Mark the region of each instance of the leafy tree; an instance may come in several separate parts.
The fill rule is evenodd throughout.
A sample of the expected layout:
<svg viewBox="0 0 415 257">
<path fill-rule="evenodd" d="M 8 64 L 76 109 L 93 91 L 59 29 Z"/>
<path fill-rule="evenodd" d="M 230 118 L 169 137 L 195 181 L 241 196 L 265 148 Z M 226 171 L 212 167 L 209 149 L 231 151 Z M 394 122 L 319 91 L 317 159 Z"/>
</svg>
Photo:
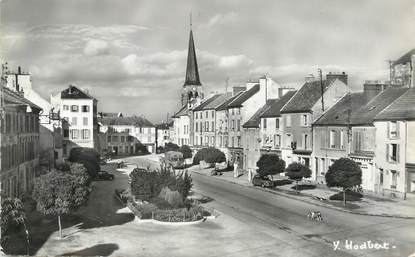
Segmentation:
<svg viewBox="0 0 415 257">
<path fill-rule="evenodd" d="M 16 198 L 6 198 L 1 202 L 2 207 L 1 216 L 1 246 L 8 252 L 8 242 L 13 240 L 11 238 L 12 234 L 21 232 L 23 230 L 27 231 L 26 228 L 26 224 L 27 220 L 24 208 L 22 203 L 20 199 Z"/>
<path fill-rule="evenodd" d="M 287 166 L 285 175 L 289 177 L 291 179 L 296 181 L 296 190 L 298 194 L 298 182 L 302 180 L 303 178 L 307 178 L 311 177 L 311 172 L 310 168 L 302 164 L 302 163 L 295 162 L 290 164 Z"/>
<path fill-rule="evenodd" d="M 170 142 L 169 142 L 167 143 L 166 143 L 164 148 L 164 152 L 173 151 L 177 151 L 181 148 L 178 145 Z"/>
<path fill-rule="evenodd" d="M 87 202 L 89 191 L 89 187 L 81 183 L 79 179 L 76 176 L 62 172 L 50 172 L 35 179 L 33 193 L 33 197 L 37 203 L 37 210 L 46 215 L 49 214 L 58 216 L 58 222 L 60 237 L 61 239 L 62 237 L 61 216 L 74 210 Z"/>
<path fill-rule="evenodd" d="M 83 164 L 87 170 L 91 178 L 96 177 L 97 173 L 100 171 L 100 164 L 99 166 L 100 159 L 100 155 L 95 149 L 91 148 L 75 147 L 77 148 L 72 148 L 70 153 L 69 160 L 71 162 L 75 162 Z"/>
<path fill-rule="evenodd" d="M 209 148 L 203 148 L 199 150 L 195 155 L 193 159 L 193 165 L 197 165 L 201 162 L 200 161 L 204 160 L 205 157 L 207 153 L 208 149 Z"/>
<path fill-rule="evenodd" d="M 212 147 L 208 147 L 210 148 L 207 148 L 206 154 L 204 157 L 204 161 L 207 163 L 218 163 L 225 162 L 226 160 L 225 154 L 221 151 L 219 149 Z"/>
<path fill-rule="evenodd" d="M 192 158 L 192 151 L 188 145 L 184 145 L 180 147 L 179 151 L 183 154 L 183 158 L 185 159 L 190 158 Z"/>
<path fill-rule="evenodd" d="M 325 176 L 327 186 L 332 187 L 339 187 L 343 188 L 343 204 L 346 205 L 346 190 L 358 185 L 362 184 L 362 173 L 361 169 L 357 163 L 352 160 L 348 158 L 340 158 L 333 163 L 329 168 Z"/>
<path fill-rule="evenodd" d="M 281 159 L 280 159 L 278 155 L 267 154 L 263 154 L 257 162 L 256 164 L 258 168 L 257 173 L 261 176 L 275 175 L 284 172 L 285 166 L 285 161 Z"/>
<path fill-rule="evenodd" d="M 80 185 L 88 186 L 90 184 L 91 180 L 86 168 L 85 168 L 84 164 L 80 163 L 70 163 L 68 172 L 76 177 L 77 181 Z"/>
</svg>

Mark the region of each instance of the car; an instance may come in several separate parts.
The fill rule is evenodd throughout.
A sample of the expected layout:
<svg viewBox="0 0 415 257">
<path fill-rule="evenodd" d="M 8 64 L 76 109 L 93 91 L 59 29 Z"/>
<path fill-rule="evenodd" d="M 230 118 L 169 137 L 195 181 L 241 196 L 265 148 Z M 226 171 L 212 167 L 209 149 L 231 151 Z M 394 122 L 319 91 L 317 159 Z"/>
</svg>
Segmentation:
<svg viewBox="0 0 415 257">
<path fill-rule="evenodd" d="M 255 186 L 267 187 L 271 187 L 273 186 L 273 182 L 267 177 L 261 176 L 257 174 L 257 175 L 254 176 L 252 180 L 252 184 Z"/>
<path fill-rule="evenodd" d="M 106 171 L 102 171 L 98 172 L 98 173 L 96 177 L 96 180 L 112 180 L 114 179 L 114 175 L 110 173 L 109 173 Z"/>
</svg>

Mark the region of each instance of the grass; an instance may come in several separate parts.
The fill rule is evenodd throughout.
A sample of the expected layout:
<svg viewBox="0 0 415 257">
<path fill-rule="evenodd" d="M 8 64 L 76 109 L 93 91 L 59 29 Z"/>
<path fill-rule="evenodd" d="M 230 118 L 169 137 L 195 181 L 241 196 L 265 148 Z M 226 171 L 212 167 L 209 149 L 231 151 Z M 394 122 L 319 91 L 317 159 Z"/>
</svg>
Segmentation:
<svg viewBox="0 0 415 257">
<path fill-rule="evenodd" d="M 346 191 L 346 202 L 349 201 L 361 201 L 361 198 L 364 196 L 361 194 L 356 192 L 350 191 Z M 343 201 L 343 192 L 340 192 L 333 195 L 331 195 L 329 199 L 331 200 L 338 201 Z"/>
<path fill-rule="evenodd" d="M 306 190 L 311 190 L 316 188 L 316 186 L 314 185 L 301 184 L 297 186 L 297 190 L 299 191 Z M 294 186 L 290 188 L 296 190 L 296 186 L 294 184 Z"/>
<path fill-rule="evenodd" d="M 283 180 L 274 180 L 273 182 L 275 187 L 276 186 L 281 186 L 289 184 L 290 184 L 294 183 L 290 180 L 286 179 L 281 179 Z"/>
</svg>

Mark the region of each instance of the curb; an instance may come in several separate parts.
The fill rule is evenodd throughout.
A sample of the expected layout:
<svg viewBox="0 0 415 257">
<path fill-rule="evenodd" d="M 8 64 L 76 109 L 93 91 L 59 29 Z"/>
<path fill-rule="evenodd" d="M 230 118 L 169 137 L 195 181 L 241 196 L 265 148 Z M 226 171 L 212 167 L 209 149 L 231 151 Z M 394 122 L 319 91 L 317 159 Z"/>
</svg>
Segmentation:
<svg viewBox="0 0 415 257">
<path fill-rule="evenodd" d="M 236 182 L 218 178 L 219 177 L 212 176 L 216 179 L 241 186 L 251 188 L 255 188 L 265 192 L 271 193 L 277 195 L 283 196 L 288 198 L 304 202 L 309 204 L 313 204 L 321 207 L 325 207 L 331 209 L 353 214 L 369 216 L 384 217 L 392 218 L 409 219 L 415 219 L 415 217 L 411 216 L 390 215 L 388 214 L 374 214 L 354 211 L 348 210 L 330 205 L 328 204 L 323 204 L 314 200 L 307 200 L 303 199 L 293 196 L 289 195 L 286 193 L 260 187 L 256 187 L 244 185 Z M 206 174 L 195 171 L 191 171 L 193 172 L 204 176 L 211 177 L 213 177 Z M 311 197 L 311 195 L 307 194 L 303 194 L 304 196 Z"/>
<path fill-rule="evenodd" d="M 149 223 L 161 225 L 175 226 L 179 226 L 194 225 L 202 223 L 206 221 L 207 220 L 211 220 L 216 218 L 213 216 L 209 216 L 203 217 L 206 219 L 201 219 L 196 221 L 184 222 L 165 222 L 153 219 L 139 219 L 136 215 L 135 220 L 136 222 L 141 223 Z"/>
</svg>

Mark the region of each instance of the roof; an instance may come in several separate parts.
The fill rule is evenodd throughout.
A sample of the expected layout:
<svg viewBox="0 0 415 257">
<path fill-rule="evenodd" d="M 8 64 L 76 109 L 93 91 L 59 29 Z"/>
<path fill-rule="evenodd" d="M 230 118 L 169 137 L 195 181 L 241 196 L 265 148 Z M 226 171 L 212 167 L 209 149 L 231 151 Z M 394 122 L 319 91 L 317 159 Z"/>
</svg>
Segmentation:
<svg viewBox="0 0 415 257">
<path fill-rule="evenodd" d="M 402 56 L 397 60 L 393 62 L 394 65 L 405 64 L 409 62 L 411 62 L 411 56 L 415 54 L 415 48 L 411 50 Z"/>
<path fill-rule="evenodd" d="M 173 126 L 173 121 L 169 122 L 165 122 L 158 124 L 157 124 L 154 126 L 158 129 L 164 130 L 162 129 L 166 130 Z"/>
<path fill-rule="evenodd" d="M 189 85 L 201 85 L 198 68 L 196 56 L 194 43 L 192 30 L 190 30 L 189 44 L 188 49 L 187 63 L 185 81 L 184 86 Z"/>
<path fill-rule="evenodd" d="M 296 92 L 297 91 L 289 91 L 271 105 L 270 108 L 261 114 L 261 118 L 276 117 L 280 117 L 280 112 L 281 110 L 284 106 L 293 96 Z"/>
<path fill-rule="evenodd" d="M 346 125 L 351 122 L 349 114 L 349 109 L 351 115 L 368 102 L 366 96 L 363 92 L 358 92 L 349 94 L 343 97 L 335 104 L 324 113 L 317 121 L 312 124 L 314 125 Z"/>
<path fill-rule="evenodd" d="M 71 85 L 69 85 L 69 87 L 61 92 L 61 98 L 64 99 L 96 99 L 93 97 L 88 93 L 80 89 L 75 86 Z"/>
<path fill-rule="evenodd" d="M 252 117 L 246 122 L 243 125 L 244 128 L 259 128 L 261 117 L 261 115 L 269 109 L 274 103 L 278 101 L 277 99 L 269 99 L 271 100 L 267 100 L 266 104 L 256 111 Z"/>
<path fill-rule="evenodd" d="M 3 86 L 2 88 L 3 90 L 3 95 L 6 107 L 8 105 L 27 105 L 31 107 L 40 111 L 42 108 L 24 97 L 23 94 L 24 93 L 16 92 L 8 88 Z"/>
<path fill-rule="evenodd" d="M 414 103 L 415 95 L 415 88 L 411 88 L 408 90 L 390 105 L 378 114 L 375 118 L 375 120 L 411 120 L 415 119 L 415 101 Z"/>
<path fill-rule="evenodd" d="M 233 100 L 228 104 L 227 108 L 232 108 L 241 107 L 243 103 L 258 92 L 259 92 L 260 88 L 260 84 L 256 84 L 248 90 L 243 92 L 239 95 Z"/>
<path fill-rule="evenodd" d="M 311 109 L 320 98 L 321 96 L 321 83 L 318 79 L 317 81 L 306 82 L 296 93 L 291 99 L 283 108 L 280 113 L 285 113 L 306 112 L 311 111 Z M 322 80 L 324 92 L 327 90 L 330 84 L 327 80 Z"/>
<path fill-rule="evenodd" d="M 173 115 L 173 119 L 174 118 L 184 115 L 187 115 L 188 113 L 188 106 L 186 105 L 184 105 L 177 113 Z"/>
<path fill-rule="evenodd" d="M 240 92 L 235 95 L 227 100 L 216 108 L 217 111 L 226 110 L 229 104 L 230 103 L 234 100 L 240 95 L 243 94 L 244 91 L 243 91 L 241 92 Z"/>
<path fill-rule="evenodd" d="M 205 106 L 209 105 L 212 102 L 220 96 L 220 94 L 217 94 L 207 99 L 198 106 L 195 109 L 194 107 L 194 111 L 198 111 L 205 110 Z"/>
<path fill-rule="evenodd" d="M 132 125 L 136 127 L 154 127 L 153 123 L 150 122 L 150 121 L 143 117 L 133 116 L 129 117 L 105 117 L 101 119 L 101 123 L 104 125 Z"/>
<path fill-rule="evenodd" d="M 230 99 L 232 94 L 229 91 L 228 93 L 216 95 L 219 97 L 216 97 L 211 101 L 204 105 L 201 110 L 213 110 L 220 106 L 226 102 Z M 197 109 L 196 107 L 195 111 L 199 111 L 198 107 Z"/>
<path fill-rule="evenodd" d="M 387 89 L 380 93 L 364 106 L 360 108 L 351 115 L 351 125 L 362 125 L 371 124 L 377 114 L 378 114 L 408 90 L 408 88 L 398 88 L 392 87 Z"/>
</svg>

